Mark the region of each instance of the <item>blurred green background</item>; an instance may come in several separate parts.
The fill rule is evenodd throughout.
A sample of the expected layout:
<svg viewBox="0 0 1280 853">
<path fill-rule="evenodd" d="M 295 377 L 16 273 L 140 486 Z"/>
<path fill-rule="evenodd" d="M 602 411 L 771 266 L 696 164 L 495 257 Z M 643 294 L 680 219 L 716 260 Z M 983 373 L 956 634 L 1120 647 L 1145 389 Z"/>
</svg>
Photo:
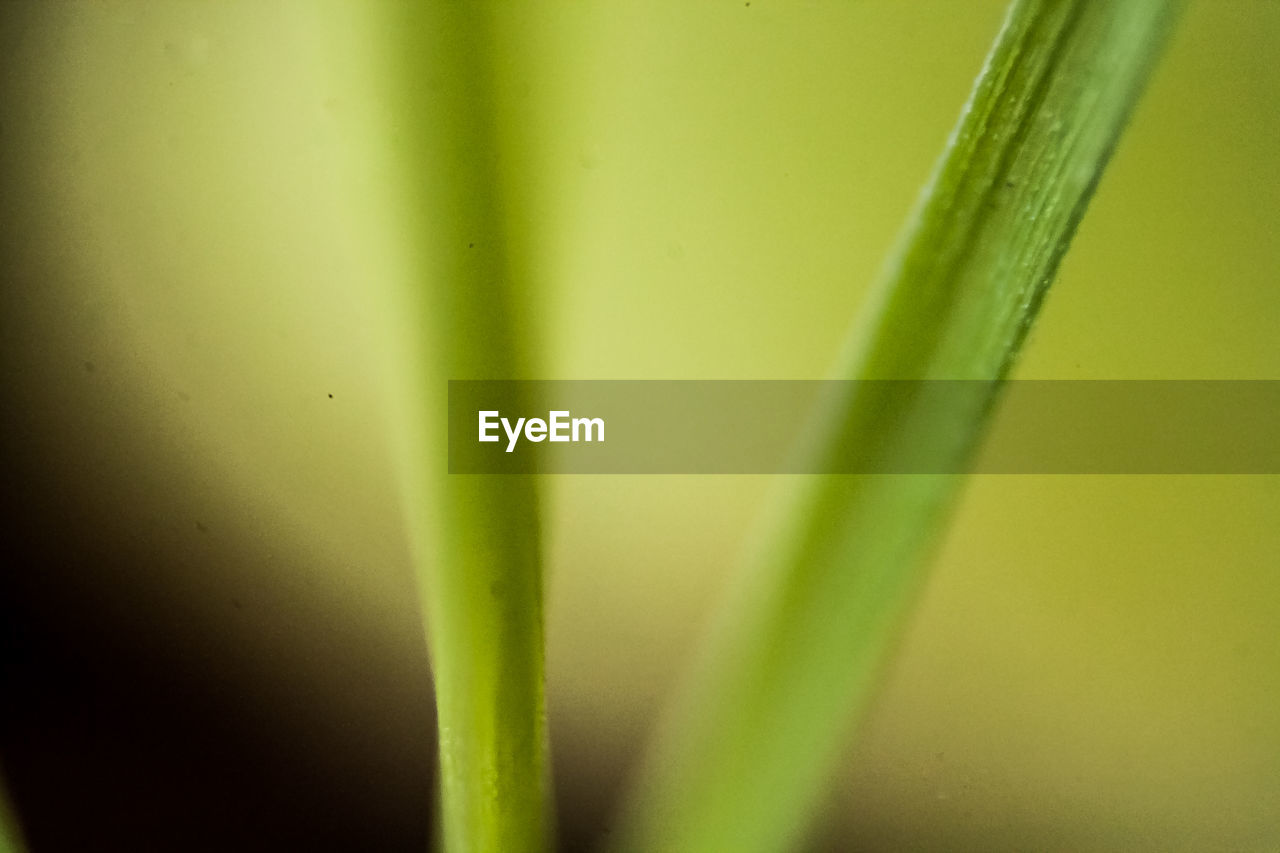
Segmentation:
<svg viewBox="0 0 1280 853">
<path fill-rule="evenodd" d="M 378 2 L 10 3 L 0 13 L 0 200 L 6 509 L 4 704 L 0 750 L 33 849 L 131 848 L 274 849 L 366 843 L 370 849 L 414 849 L 426 843 L 433 763 L 430 686 L 398 478 L 407 463 L 400 424 L 418 392 L 405 356 L 415 348 L 411 234 L 402 211 L 425 151 L 407 150 L 399 102 L 436 84 L 396 76 L 417 37 Z M 1002 19 L 1000 0 L 647 3 L 494 5 L 502 169 L 540 347 L 529 373 L 548 378 L 822 378 L 945 139 Z M 971 481 L 875 711 L 848 752 L 811 842 L 816 850 L 1280 849 L 1280 480 L 1274 477 L 986 477 Z M 1080 231 L 1016 374 L 1022 378 L 1280 378 L 1280 65 L 1280 5 L 1266 0 L 1198 0 L 1190 8 Z M 768 477 L 554 477 L 546 480 L 549 709 L 565 848 L 587 846 L 609 829 L 611 809 L 747 538 Z"/>
</svg>

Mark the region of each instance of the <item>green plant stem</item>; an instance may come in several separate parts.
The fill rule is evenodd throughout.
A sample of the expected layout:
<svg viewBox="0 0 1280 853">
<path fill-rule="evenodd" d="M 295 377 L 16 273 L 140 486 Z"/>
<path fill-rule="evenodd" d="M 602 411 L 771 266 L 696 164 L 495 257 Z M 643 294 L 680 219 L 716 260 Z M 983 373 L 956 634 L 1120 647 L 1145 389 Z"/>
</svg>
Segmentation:
<svg viewBox="0 0 1280 853">
<path fill-rule="evenodd" d="M 626 814 L 618 849 L 629 851 L 777 851 L 796 843 L 872 691 L 963 478 L 948 474 L 802 477 L 787 497 L 760 550 L 726 601 L 707 647 L 659 735 Z M 1022 0 L 1013 4 L 968 103 L 879 288 L 836 373 L 842 379 L 1000 379 L 1006 376 L 1168 32 L 1177 3 L 1172 0 Z M 991 382 L 991 396 L 949 408 L 896 403 L 887 391 L 863 385 L 817 418 L 820 451 L 833 457 L 870 446 L 886 453 L 918 441 L 943 445 L 957 465 L 970 456 L 990 415 L 999 383 Z"/>
<path fill-rule="evenodd" d="M 411 225 L 408 236 L 424 288 L 422 404 L 422 513 L 416 543 L 437 701 L 443 840 L 447 851 L 537 851 L 548 846 L 548 783 L 544 691 L 544 653 L 538 497 L 533 477 L 450 476 L 445 467 L 447 379 L 518 379 L 528 362 L 521 326 L 524 272 L 507 230 L 510 182 L 501 170 L 504 126 L 494 77 L 497 64 L 491 4 L 473 3 L 393 3 L 393 38 L 405 39 L 405 66 L 394 71 L 407 88 L 402 127 L 395 128 L 403 146 L 399 156 L 419 183 L 408 189 Z"/>
<path fill-rule="evenodd" d="M 23 842 L 22 835 L 10 804 L 11 802 L 4 781 L 0 778 L 0 853 L 22 853 L 26 848 Z"/>
</svg>

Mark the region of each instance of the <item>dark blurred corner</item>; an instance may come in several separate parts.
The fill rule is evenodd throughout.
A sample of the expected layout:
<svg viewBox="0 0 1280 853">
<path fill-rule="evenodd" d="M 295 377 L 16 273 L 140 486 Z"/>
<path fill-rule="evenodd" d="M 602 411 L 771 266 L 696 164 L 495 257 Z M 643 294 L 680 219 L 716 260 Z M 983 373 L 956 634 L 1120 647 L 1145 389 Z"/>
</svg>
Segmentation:
<svg viewBox="0 0 1280 853">
<path fill-rule="evenodd" d="M 30 20 L 45 4 L 5 3 L 0 10 L 0 444 L 0 697 L 0 755 L 11 798 L 32 851 L 184 850 L 425 850 L 429 832 L 433 742 L 429 672 L 413 604 L 394 610 L 372 632 L 345 595 L 339 557 L 287 549 L 269 520 L 222 507 L 220 526 L 207 522 L 210 496 L 187 486 L 213 479 L 179 435 L 147 419 L 146 401 L 112 378 L 113 362 L 95 362 L 95 337 L 112 333 L 77 296 L 76 277 L 57 246 L 40 235 L 57 234 L 60 212 L 43 200 L 41 176 L 26 160 L 40 144 L 42 104 L 27 96 L 36 67 Z"/>
</svg>

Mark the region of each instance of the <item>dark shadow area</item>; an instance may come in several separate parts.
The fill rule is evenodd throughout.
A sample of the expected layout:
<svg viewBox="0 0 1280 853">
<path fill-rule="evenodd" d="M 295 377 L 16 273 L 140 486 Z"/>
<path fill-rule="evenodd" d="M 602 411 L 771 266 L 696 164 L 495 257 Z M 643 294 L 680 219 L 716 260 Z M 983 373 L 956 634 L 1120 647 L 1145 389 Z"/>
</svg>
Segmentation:
<svg viewBox="0 0 1280 853">
<path fill-rule="evenodd" d="M 12 798 L 33 850 L 424 850 L 427 846 L 431 767 L 430 692 L 422 671 L 394 681 L 384 661 L 368 660 L 371 677 L 311 678 L 305 673 L 281 671 L 275 683 L 263 686 L 252 662 L 237 658 L 224 642 L 175 626 L 174 637 L 162 634 L 163 618 L 131 618 L 128 591 L 109 601 L 87 596 L 78 575 L 129 575 L 129 561 L 146 560 L 145 549 L 122 548 L 113 533 L 71 522 L 61 506 L 32 497 L 29 481 L 20 507 L 6 487 L 0 665 L 5 701 L 0 707 L 0 748 Z M 405 748 L 393 751 L 388 737 L 368 738 L 366 731 L 388 727 L 378 709 L 398 707 L 389 715 Z M 339 680 L 365 695 L 360 703 L 341 701 Z M 302 635 L 291 638 L 322 653 L 328 638 Z M 405 716 L 406 698 L 416 706 Z"/>
</svg>

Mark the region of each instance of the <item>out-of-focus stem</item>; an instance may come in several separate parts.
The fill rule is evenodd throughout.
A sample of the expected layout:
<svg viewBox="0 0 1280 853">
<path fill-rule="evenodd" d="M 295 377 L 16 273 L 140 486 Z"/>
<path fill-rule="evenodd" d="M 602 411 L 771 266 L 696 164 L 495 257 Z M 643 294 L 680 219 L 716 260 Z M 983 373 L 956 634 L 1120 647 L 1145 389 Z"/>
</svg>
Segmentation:
<svg viewBox="0 0 1280 853">
<path fill-rule="evenodd" d="M 428 637 L 437 699 L 443 839 L 449 853 L 542 851 L 548 844 L 548 784 L 544 689 L 542 582 L 537 489 L 534 477 L 450 476 L 445 461 L 447 379 L 519 379 L 529 363 L 521 332 L 524 271 L 507 232 L 508 182 L 501 170 L 502 118 L 494 76 L 498 65 L 492 32 L 492 3 L 392 3 L 392 37 L 404 47 L 402 65 L 393 71 L 405 90 L 390 131 L 399 142 L 397 157 L 414 183 L 404 188 L 413 279 L 419 282 L 420 389 L 410 391 L 421 427 L 410 455 L 419 465 L 410 501 Z"/>
</svg>

